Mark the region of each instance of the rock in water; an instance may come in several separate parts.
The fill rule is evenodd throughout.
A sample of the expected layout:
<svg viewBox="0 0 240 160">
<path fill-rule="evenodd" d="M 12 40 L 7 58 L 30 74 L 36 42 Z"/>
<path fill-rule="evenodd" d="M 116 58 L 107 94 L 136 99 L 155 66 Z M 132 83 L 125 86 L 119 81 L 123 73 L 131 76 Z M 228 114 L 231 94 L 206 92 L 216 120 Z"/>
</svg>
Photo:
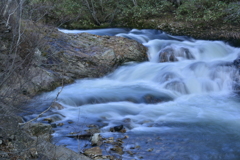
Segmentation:
<svg viewBox="0 0 240 160">
<path fill-rule="evenodd" d="M 173 62 L 178 61 L 174 54 L 174 50 L 171 48 L 165 48 L 167 49 L 162 49 L 164 50 L 160 51 L 159 56 L 160 62 Z"/>
<path fill-rule="evenodd" d="M 236 60 L 234 60 L 233 64 L 235 65 L 233 66 L 237 66 L 235 67 L 240 68 L 240 55 Z"/>
<path fill-rule="evenodd" d="M 114 129 L 117 133 L 118 132 L 123 129 L 123 125 L 118 125 L 120 126 L 115 126 Z"/>
<path fill-rule="evenodd" d="M 101 151 L 100 147 L 92 147 L 94 148 L 86 149 L 84 152 L 84 154 L 87 156 L 92 157 L 101 156 L 102 154 L 102 149 Z"/>
<path fill-rule="evenodd" d="M 92 137 L 91 140 L 91 145 L 93 146 L 97 146 L 95 145 L 100 146 L 102 144 L 101 139 L 101 135 L 99 133 L 95 133 Z"/>
</svg>

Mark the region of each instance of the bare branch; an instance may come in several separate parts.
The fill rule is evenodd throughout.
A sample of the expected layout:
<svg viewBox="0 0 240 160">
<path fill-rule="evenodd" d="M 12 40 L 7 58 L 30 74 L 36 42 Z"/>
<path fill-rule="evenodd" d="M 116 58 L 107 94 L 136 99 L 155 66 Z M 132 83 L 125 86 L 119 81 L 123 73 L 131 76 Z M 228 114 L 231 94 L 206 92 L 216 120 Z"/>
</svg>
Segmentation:
<svg viewBox="0 0 240 160">
<path fill-rule="evenodd" d="M 57 100 L 64 87 L 63 86 L 63 79 L 62 82 L 62 86 L 60 91 L 58 92 L 56 97 L 49 107 L 38 115 L 38 116 L 28 121 L 23 123 L 19 123 L 20 126 L 33 122 L 33 121 L 38 119 L 40 117 L 45 113 L 51 109 L 54 104 Z"/>
</svg>

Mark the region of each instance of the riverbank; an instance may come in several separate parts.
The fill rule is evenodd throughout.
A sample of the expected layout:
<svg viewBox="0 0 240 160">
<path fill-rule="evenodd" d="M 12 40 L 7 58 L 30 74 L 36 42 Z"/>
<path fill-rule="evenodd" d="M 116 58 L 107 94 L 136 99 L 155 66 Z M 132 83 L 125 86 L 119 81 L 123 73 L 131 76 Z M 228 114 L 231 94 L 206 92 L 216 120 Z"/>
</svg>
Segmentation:
<svg viewBox="0 0 240 160">
<path fill-rule="evenodd" d="M 240 40 L 239 28 L 240 18 L 239 13 L 240 3 L 235 0 L 221 1 L 217 0 L 209 1 L 203 0 L 191 1 L 193 0 L 175 1 L 171 0 L 157 1 L 151 0 L 146 2 L 141 0 L 133 1 L 128 1 L 122 0 L 118 2 L 113 1 L 109 1 L 109 4 L 102 0 L 102 3 L 94 2 L 91 7 L 87 1 L 83 2 L 72 1 L 73 6 L 66 3 L 61 3 L 53 9 L 51 13 L 43 17 L 42 22 L 49 24 L 58 24 L 62 27 L 68 29 L 83 29 L 116 28 L 158 29 L 173 35 L 181 35 L 190 36 L 196 39 L 213 40 L 221 40 L 231 42 L 232 45 L 236 46 L 240 46 L 239 40 Z M 68 14 L 68 22 L 59 23 L 64 20 L 64 16 L 57 17 L 59 10 L 62 10 L 62 14 Z M 82 16 L 76 17 L 80 11 L 85 14 Z M 76 10 L 65 11 L 68 8 L 74 7 Z M 37 1 L 36 3 L 40 5 L 49 5 L 46 3 L 41 3 Z"/>
</svg>

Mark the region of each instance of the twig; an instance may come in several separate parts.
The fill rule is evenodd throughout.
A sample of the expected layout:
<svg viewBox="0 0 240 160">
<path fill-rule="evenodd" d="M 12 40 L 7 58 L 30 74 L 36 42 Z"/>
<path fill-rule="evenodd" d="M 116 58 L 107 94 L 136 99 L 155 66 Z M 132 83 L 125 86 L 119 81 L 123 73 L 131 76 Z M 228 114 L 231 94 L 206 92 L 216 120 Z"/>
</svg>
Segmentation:
<svg viewBox="0 0 240 160">
<path fill-rule="evenodd" d="M 20 126 L 30 123 L 37 119 L 45 113 L 50 110 L 53 105 L 57 100 L 60 93 L 62 92 L 63 88 L 63 79 L 62 81 L 62 85 L 61 89 L 58 93 L 56 97 L 52 103 L 47 109 L 42 112 L 36 117 L 28 121 L 23 123 L 19 123 Z"/>
</svg>

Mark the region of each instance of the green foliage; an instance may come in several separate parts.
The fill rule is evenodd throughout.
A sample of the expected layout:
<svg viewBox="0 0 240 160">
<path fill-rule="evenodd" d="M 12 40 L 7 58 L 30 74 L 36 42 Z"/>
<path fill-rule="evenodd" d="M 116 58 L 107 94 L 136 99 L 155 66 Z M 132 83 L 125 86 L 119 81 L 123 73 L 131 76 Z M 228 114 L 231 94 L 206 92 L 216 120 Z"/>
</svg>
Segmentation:
<svg viewBox="0 0 240 160">
<path fill-rule="evenodd" d="M 137 6 L 134 6 L 130 4 L 128 7 L 123 6 L 121 9 L 121 11 L 117 18 L 118 21 L 122 22 L 122 24 L 126 24 L 130 26 L 135 25 L 140 28 L 148 26 L 149 25 L 143 24 L 145 23 L 144 20 L 159 18 L 161 18 L 167 15 L 167 14 L 171 14 L 171 13 L 174 8 L 174 6 L 168 1 L 159 1 L 153 0 L 147 1 L 143 0 L 139 0 Z"/>
<path fill-rule="evenodd" d="M 224 18 L 225 22 L 234 24 L 235 25 L 240 24 L 240 2 L 236 3 L 231 3 L 229 4 L 227 9 L 225 11 L 227 14 L 228 15 Z"/>
<path fill-rule="evenodd" d="M 146 4 L 146 1 L 144 5 L 143 4 L 141 5 L 132 7 L 132 9 L 127 9 L 129 8 L 123 9 L 122 16 L 131 17 L 133 19 L 139 20 L 140 19 L 147 19 L 151 18 L 160 17 L 166 14 L 170 11 L 170 9 L 172 6 L 172 4 L 166 1 L 166 3 L 162 4 L 156 4 L 153 6 L 149 4 Z"/>
<path fill-rule="evenodd" d="M 151 27 L 158 26 L 151 20 L 169 17 L 172 19 L 191 22 L 195 24 L 212 24 L 212 22 L 239 24 L 240 20 L 239 2 L 235 2 L 238 0 L 183 0 L 181 5 L 177 7 L 173 4 L 171 0 L 117 0 L 119 1 L 113 0 L 26 0 L 25 15 L 27 16 L 31 15 L 31 18 L 36 21 L 40 19 L 49 24 L 50 23 L 68 28 L 97 28 L 114 26 L 123 27 L 147 27 L 150 25 Z M 147 21 L 152 23 L 147 25 Z"/>
<path fill-rule="evenodd" d="M 204 22 L 215 21 L 224 17 L 226 13 L 224 11 L 227 6 L 227 4 L 221 1 L 215 0 L 210 0 L 212 1 L 206 0 L 186 0 L 176 11 L 176 17 L 177 19 L 189 21 L 194 22 Z"/>
</svg>

